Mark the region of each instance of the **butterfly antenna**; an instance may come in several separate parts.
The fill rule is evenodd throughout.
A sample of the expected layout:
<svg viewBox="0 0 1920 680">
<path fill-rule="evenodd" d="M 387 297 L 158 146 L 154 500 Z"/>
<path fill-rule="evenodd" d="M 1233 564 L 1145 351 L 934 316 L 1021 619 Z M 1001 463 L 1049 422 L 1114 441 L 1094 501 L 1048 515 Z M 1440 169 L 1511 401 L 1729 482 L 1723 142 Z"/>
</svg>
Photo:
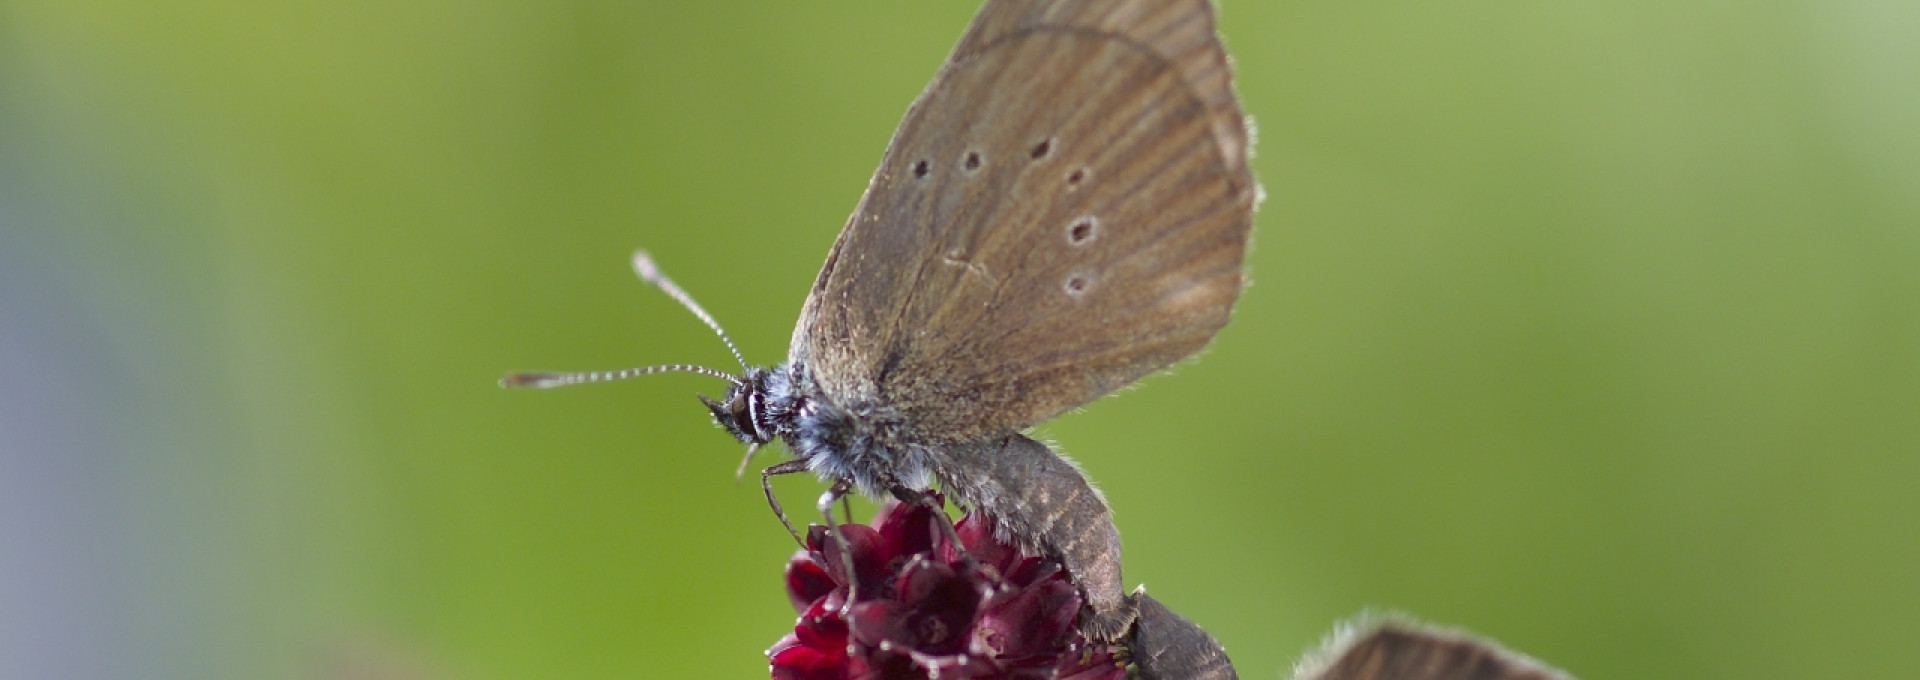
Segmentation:
<svg viewBox="0 0 1920 680">
<path fill-rule="evenodd" d="M 588 383 L 608 382 L 655 374 L 673 372 L 692 372 L 725 380 L 736 385 L 740 385 L 740 379 L 723 371 L 702 366 L 677 364 L 652 366 L 613 371 L 565 373 L 509 373 L 500 380 L 501 386 L 511 388 L 549 388 Z"/>
<path fill-rule="evenodd" d="M 695 315 L 714 331 L 735 357 L 745 371 L 752 371 L 738 348 L 713 317 L 707 312 L 685 292 L 662 273 L 645 250 L 637 250 L 632 257 L 632 265 L 637 275 L 645 281 L 663 291 Z"/>
</svg>

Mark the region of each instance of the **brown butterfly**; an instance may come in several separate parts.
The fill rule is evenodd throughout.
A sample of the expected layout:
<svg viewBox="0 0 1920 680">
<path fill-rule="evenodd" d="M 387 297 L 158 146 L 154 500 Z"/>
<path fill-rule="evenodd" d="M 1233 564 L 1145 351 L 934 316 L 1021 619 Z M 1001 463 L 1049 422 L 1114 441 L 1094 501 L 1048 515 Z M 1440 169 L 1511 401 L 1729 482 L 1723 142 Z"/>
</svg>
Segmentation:
<svg viewBox="0 0 1920 680">
<path fill-rule="evenodd" d="M 1347 627 L 1337 632 L 1320 653 L 1311 655 L 1296 668 L 1295 680 L 1571 680 L 1570 676 L 1490 642 L 1463 633 L 1433 628 L 1400 620 L 1389 620 L 1384 622 Z M 1208 677 L 1169 675 L 1168 677 Z"/>
<path fill-rule="evenodd" d="M 1295 668 L 1294 680 L 1573 680 L 1568 675 L 1488 641 L 1459 632 L 1427 627 L 1401 618 L 1361 622 L 1340 627 L 1320 651 L 1309 655 Z M 1133 595 L 1138 605 L 1138 620 L 1128 646 L 1133 660 L 1128 677 L 1140 680 L 1236 680 L 1237 676 L 1221 645 L 1203 630 L 1159 604 L 1140 589 Z"/>
<path fill-rule="evenodd" d="M 1213 7 L 1205 0 L 992 0 L 986 3 L 929 86 L 907 112 L 868 188 L 831 250 L 800 315 L 785 363 L 736 376 L 698 366 L 664 366 L 603 373 L 509 375 L 507 385 L 545 387 L 670 371 L 699 371 L 734 383 L 721 400 L 702 398 L 719 424 L 753 449 L 780 439 L 795 457 L 761 472 L 769 501 L 780 513 L 769 478 L 809 470 L 832 485 L 817 505 L 832 527 L 831 506 L 849 491 L 921 501 L 935 480 L 960 504 L 997 518 L 1007 534 L 1063 563 L 1084 594 L 1083 633 L 1110 641 L 1125 635 L 1135 615 L 1120 577 L 1120 544 L 1107 505 L 1079 468 L 1022 431 L 1099 398 L 1198 351 L 1224 326 L 1243 286 L 1242 267 L 1260 191 L 1248 167 L 1249 135 L 1231 86 L 1230 62 L 1215 32 Z M 642 254 L 635 269 L 720 329 Z"/>
</svg>

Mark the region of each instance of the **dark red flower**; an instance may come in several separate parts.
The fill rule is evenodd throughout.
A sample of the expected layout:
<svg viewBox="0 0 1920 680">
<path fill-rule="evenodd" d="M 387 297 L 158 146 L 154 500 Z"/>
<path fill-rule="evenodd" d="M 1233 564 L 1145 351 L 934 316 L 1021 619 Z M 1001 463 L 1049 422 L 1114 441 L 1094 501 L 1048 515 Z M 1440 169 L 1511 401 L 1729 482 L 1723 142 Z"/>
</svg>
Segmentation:
<svg viewBox="0 0 1920 680">
<path fill-rule="evenodd" d="M 768 650 L 772 677 L 778 680 L 920 680 L 928 679 L 1119 680 L 1127 674 L 1117 646 L 1085 640 L 1074 627 L 1082 598 L 1059 564 L 1024 552 L 993 537 L 991 520 L 970 514 L 953 525 L 966 554 L 952 547 L 944 532 L 945 515 L 925 506 L 889 501 L 870 525 L 840 525 L 845 553 L 821 525 L 808 528 L 807 547 L 792 558 L 786 570 L 787 594 L 800 616 L 793 631 Z M 855 583 L 850 604 L 845 564 L 850 557 Z"/>
</svg>

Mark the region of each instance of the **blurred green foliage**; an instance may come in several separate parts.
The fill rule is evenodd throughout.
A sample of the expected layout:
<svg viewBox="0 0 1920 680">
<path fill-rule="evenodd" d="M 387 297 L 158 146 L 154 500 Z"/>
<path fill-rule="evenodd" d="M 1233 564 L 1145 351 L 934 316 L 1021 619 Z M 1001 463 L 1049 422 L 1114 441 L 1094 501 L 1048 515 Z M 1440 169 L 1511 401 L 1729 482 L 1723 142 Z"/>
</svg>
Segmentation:
<svg viewBox="0 0 1920 680">
<path fill-rule="evenodd" d="M 968 3 L 131 2 L 11 0 L 0 4 L 0 145 L 19 238 L 59 264 L 52 279 L 132 391 L 93 414 L 128 452 L 109 492 L 137 551 L 119 553 L 137 643 L 107 647 L 156 677 L 323 678 L 339 656 L 451 678 L 761 677 L 764 650 L 791 624 L 778 576 L 792 547 L 753 486 L 728 479 L 741 449 L 713 428 L 691 393 L 721 389 L 698 375 L 530 394 L 497 389 L 499 372 L 731 360 L 696 320 L 630 276 L 627 253 L 643 246 L 718 316 L 756 362 L 778 361 L 805 291 L 897 123 L 973 13 Z M 1117 509 L 1129 577 L 1221 637 L 1246 678 L 1277 678 L 1337 620 L 1377 607 L 1478 630 L 1587 678 L 1906 677 L 1920 672 L 1908 649 L 1920 624 L 1920 239 L 1920 7 L 1911 2 L 1227 3 L 1222 18 L 1246 107 L 1260 123 L 1256 165 L 1268 193 L 1237 319 L 1201 359 L 1040 430 L 1086 466 Z M 803 507 L 819 484 L 792 478 L 779 488 Z"/>
</svg>

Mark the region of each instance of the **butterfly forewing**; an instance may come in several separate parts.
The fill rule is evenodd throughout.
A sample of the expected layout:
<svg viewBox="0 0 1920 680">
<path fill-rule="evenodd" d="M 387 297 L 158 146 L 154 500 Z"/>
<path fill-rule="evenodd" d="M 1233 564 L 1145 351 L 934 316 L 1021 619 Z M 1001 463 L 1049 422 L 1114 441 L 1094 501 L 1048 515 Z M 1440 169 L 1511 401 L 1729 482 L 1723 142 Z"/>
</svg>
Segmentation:
<svg viewBox="0 0 1920 680">
<path fill-rule="evenodd" d="M 1209 108 L 1217 144 L 1231 166 L 1243 167 L 1248 149 L 1248 133 L 1232 89 L 1230 64 L 1215 31 L 1213 8 L 1209 0 L 1002 0 L 988 3 L 963 36 L 950 62 L 980 51 L 1009 36 L 1027 31 L 1047 29 L 1091 32 L 1136 45 L 1167 60 Z"/>
<path fill-rule="evenodd" d="M 1257 191 L 1245 163 L 1245 133 L 1205 2 L 1051 4 L 991 2 L 902 124 L 870 186 L 829 257 L 796 330 L 793 358 L 810 363 L 826 395 L 844 407 L 895 409 L 921 439 L 958 441 L 1038 423 L 1167 366 L 1202 347 L 1223 326 L 1242 285 L 1241 270 Z"/>
</svg>

